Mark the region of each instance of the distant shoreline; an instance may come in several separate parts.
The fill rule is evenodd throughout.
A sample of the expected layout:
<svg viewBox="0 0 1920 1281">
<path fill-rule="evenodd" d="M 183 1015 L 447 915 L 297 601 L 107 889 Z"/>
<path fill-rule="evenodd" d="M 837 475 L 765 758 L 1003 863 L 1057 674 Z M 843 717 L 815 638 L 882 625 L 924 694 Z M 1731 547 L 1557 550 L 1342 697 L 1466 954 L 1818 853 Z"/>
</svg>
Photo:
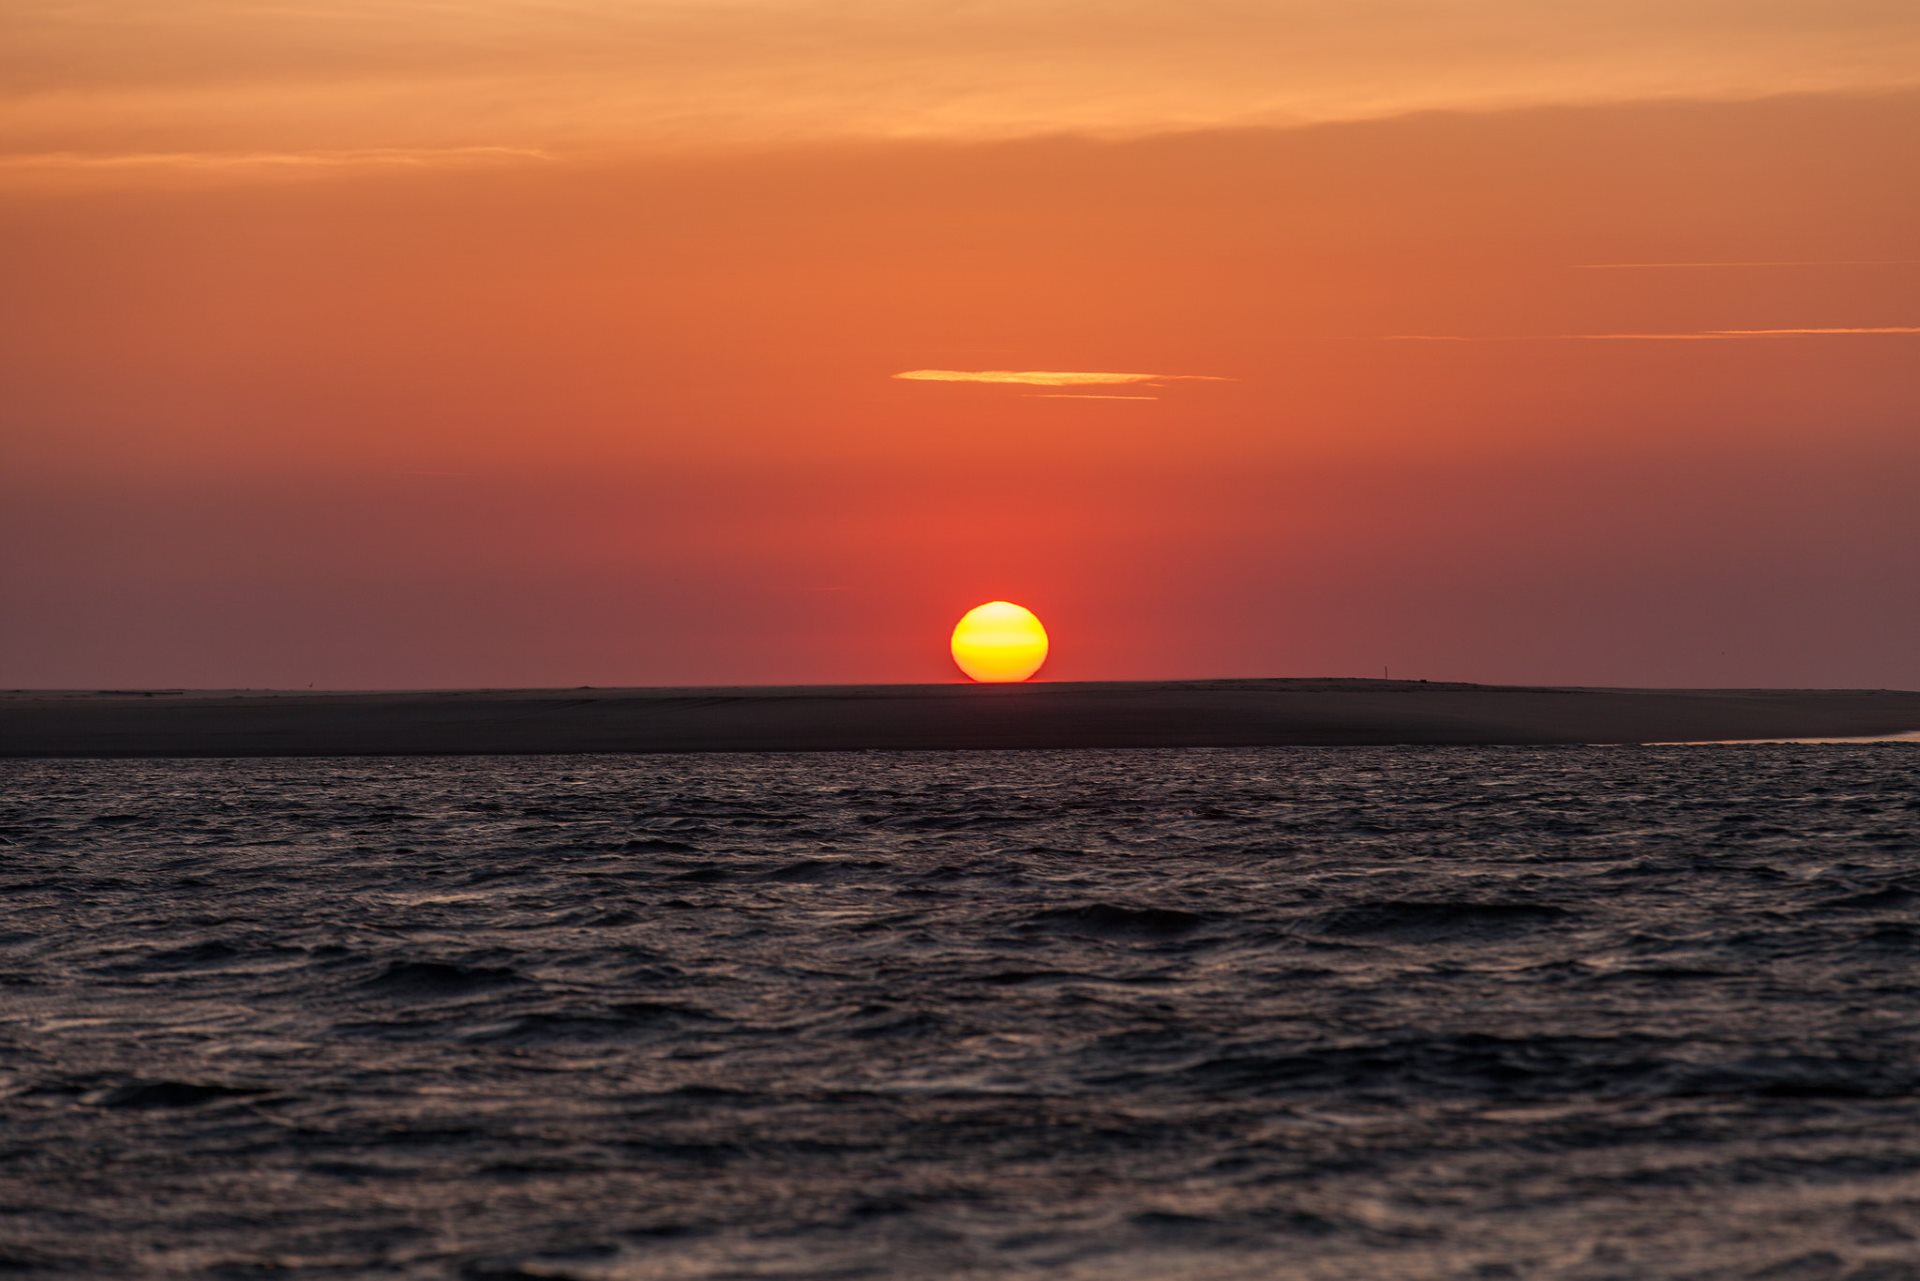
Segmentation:
<svg viewBox="0 0 1920 1281">
<path fill-rule="evenodd" d="M 1920 730 L 1920 692 L 1875 690 L 1656 690 L 1502 686 L 1351 679 L 1269 679 L 1148 682 L 749 687 L 385 692 L 241 691 L 0 691 L 0 757 L 256 757 L 1172 747 L 1582 744 L 1875 736 Z"/>
</svg>

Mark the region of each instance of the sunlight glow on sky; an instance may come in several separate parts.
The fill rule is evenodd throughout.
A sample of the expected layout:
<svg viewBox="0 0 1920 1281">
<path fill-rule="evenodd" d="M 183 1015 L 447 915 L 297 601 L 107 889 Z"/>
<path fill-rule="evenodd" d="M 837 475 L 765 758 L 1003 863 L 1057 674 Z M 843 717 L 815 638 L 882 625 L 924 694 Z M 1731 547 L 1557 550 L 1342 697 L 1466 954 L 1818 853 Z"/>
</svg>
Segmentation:
<svg viewBox="0 0 1920 1281">
<path fill-rule="evenodd" d="M 15 0 L 0 15 L 0 571 L 0 685 L 441 686 L 951 680 L 944 632 L 970 602 L 1018 599 L 1068 637 L 1046 679 L 1373 673 L 1590 684 L 1920 686 L 1920 596 L 1911 591 L 1920 477 L 1920 9 L 1908 0 L 1456 0 L 980 0 L 625 0 L 495 3 Z"/>
</svg>

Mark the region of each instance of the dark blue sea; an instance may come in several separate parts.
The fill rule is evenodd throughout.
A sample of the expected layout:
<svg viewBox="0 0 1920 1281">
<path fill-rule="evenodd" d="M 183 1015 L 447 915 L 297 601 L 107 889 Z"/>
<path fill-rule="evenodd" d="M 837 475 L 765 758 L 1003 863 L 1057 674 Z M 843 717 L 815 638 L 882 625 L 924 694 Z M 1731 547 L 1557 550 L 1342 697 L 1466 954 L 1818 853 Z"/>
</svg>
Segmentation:
<svg viewBox="0 0 1920 1281">
<path fill-rule="evenodd" d="M 55 1277 L 617 1279 L 1089 1278 L 1768 1278 L 1785 1281 L 1920 1279 L 1920 746 L 1317 750 L 0 763 L 0 1273 Z"/>
</svg>

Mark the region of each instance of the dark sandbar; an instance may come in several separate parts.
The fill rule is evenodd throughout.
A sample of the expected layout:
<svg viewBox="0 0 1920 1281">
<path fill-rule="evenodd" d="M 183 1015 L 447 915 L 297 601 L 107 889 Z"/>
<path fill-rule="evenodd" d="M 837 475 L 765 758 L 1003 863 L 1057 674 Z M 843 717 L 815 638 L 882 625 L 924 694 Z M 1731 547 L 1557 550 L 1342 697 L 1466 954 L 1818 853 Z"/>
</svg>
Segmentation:
<svg viewBox="0 0 1920 1281">
<path fill-rule="evenodd" d="M 1920 729 L 1920 693 L 1901 691 L 1657 690 L 1515 687 L 1344 679 L 1278 679 L 1175 682 L 1041 683 L 1018 686 L 931 685 L 385 692 L 27 691 L 0 694 L 0 756 L 162 757 L 1167 747 L 1317 745 L 1613 743 L 1887 735 Z"/>
</svg>

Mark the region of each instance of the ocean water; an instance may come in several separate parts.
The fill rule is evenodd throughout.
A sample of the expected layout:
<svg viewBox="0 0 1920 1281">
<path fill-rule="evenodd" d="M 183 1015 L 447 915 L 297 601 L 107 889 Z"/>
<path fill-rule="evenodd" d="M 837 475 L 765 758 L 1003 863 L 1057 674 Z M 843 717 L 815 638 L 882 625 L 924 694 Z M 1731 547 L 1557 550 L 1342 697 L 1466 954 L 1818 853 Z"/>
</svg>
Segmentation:
<svg viewBox="0 0 1920 1281">
<path fill-rule="evenodd" d="M 1920 747 L 1891 745 L 1567 749 L 1398 749 L 284 761 L 0 762 L 0 1273 L 88 1277 L 819 1278 L 1920 1278 Z"/>
</svg>

